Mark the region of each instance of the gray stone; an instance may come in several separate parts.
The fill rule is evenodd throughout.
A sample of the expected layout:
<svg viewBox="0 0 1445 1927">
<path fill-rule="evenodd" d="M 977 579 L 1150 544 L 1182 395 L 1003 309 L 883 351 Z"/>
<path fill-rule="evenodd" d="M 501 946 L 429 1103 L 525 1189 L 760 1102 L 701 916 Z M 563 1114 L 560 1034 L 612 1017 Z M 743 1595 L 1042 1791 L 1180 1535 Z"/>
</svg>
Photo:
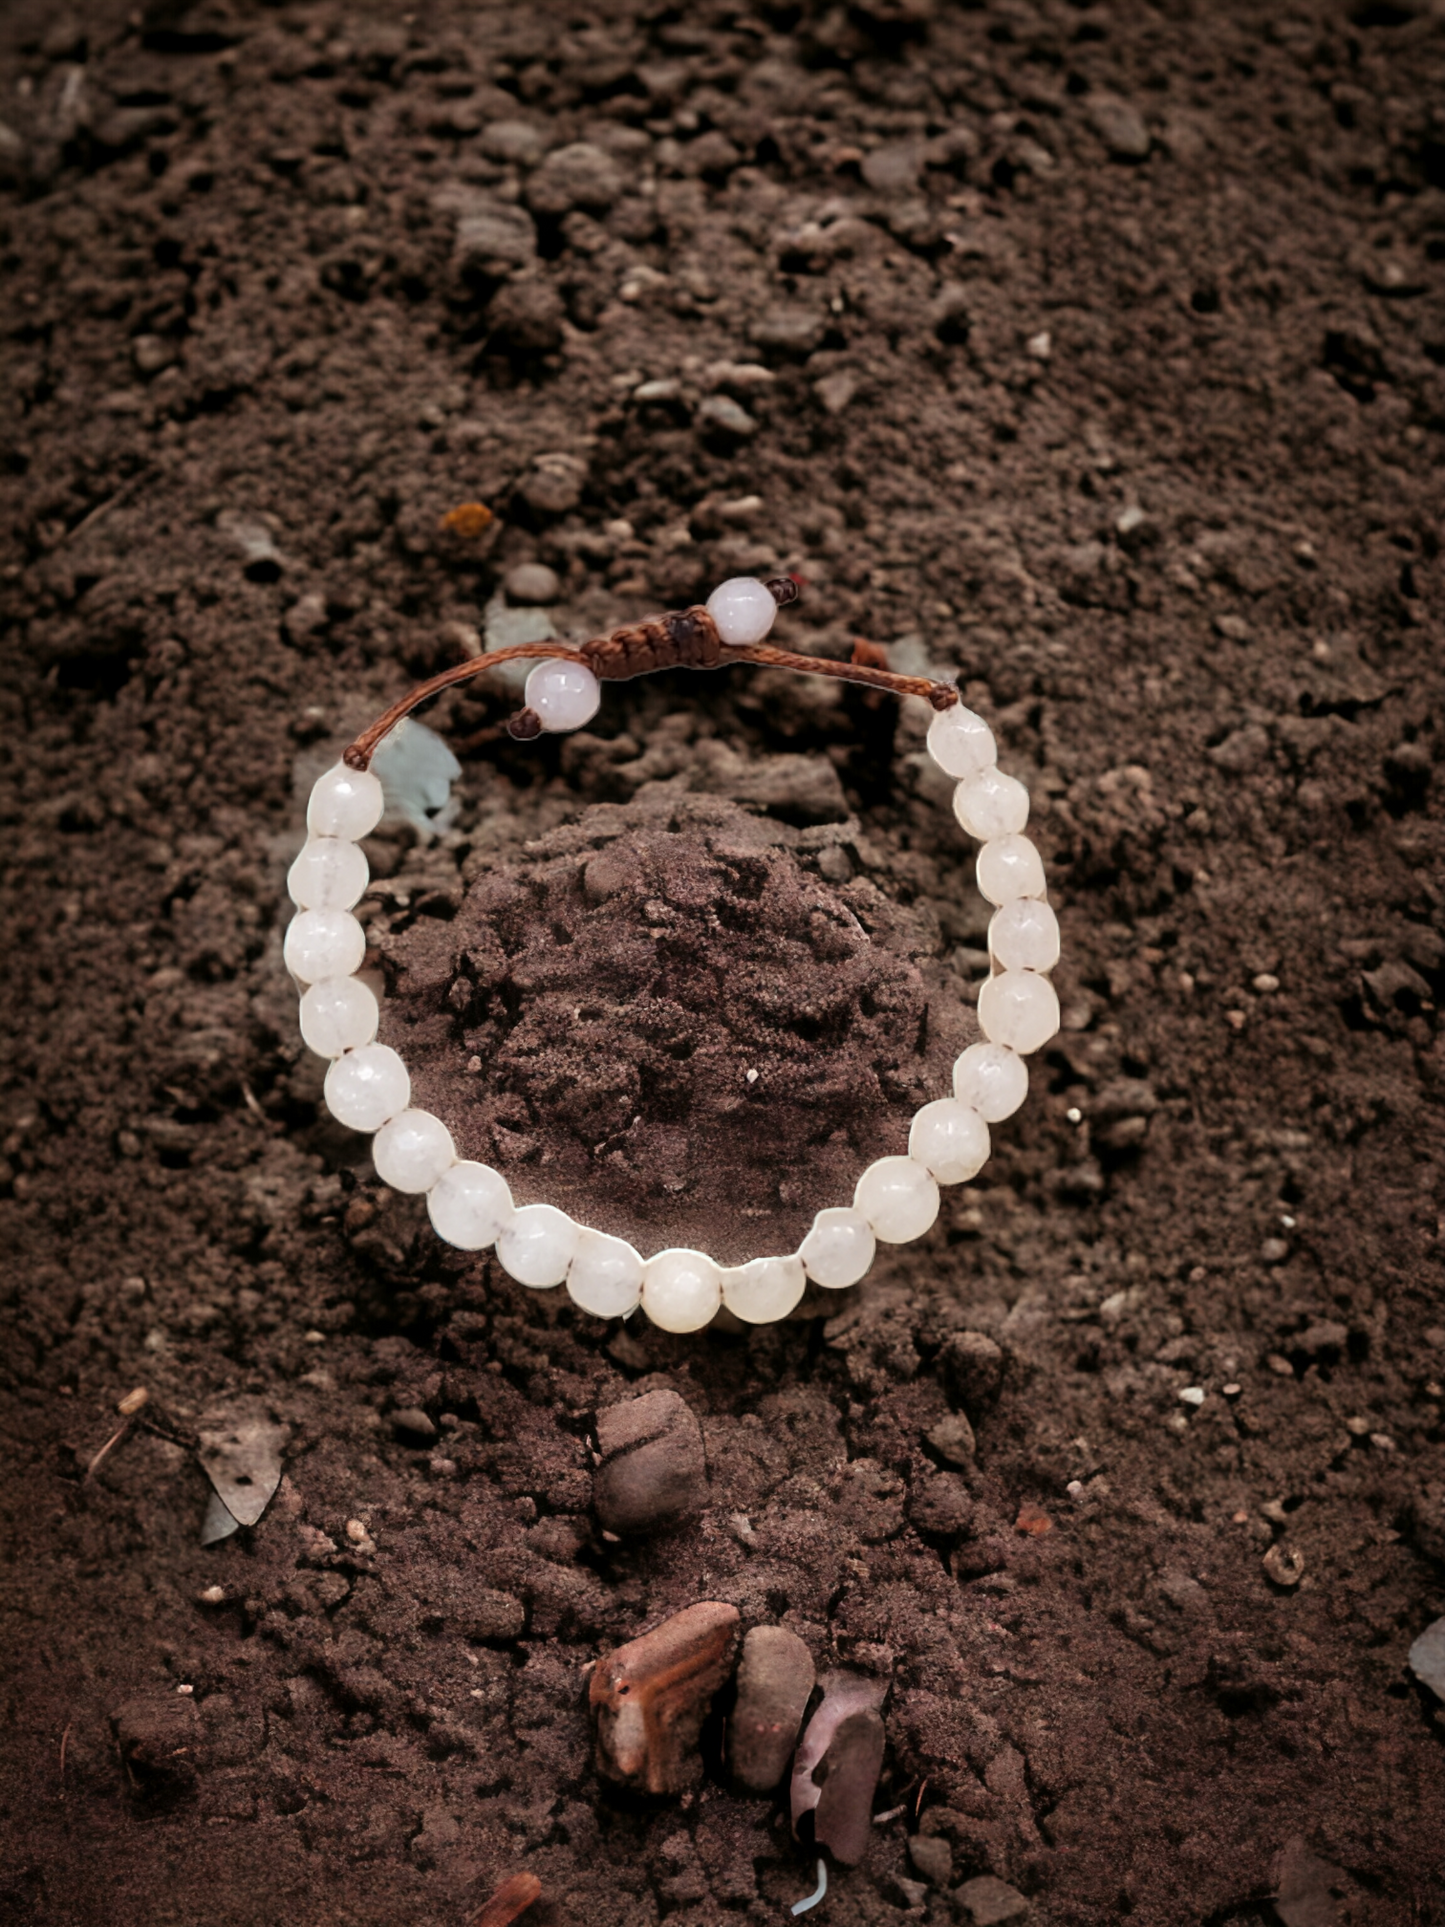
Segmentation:
<svg viewBox="0 0 1445 1927">
<path fill-rule="evenodd" d="M 508 119 L 491 122 L 483 130 L 480 139 L 481 150 L 491 159 L 504 163 L 532 167 L 541 160 L 546 150 L 546 137 L 541 129 L 526 121 Z"/>
<path fill-rule="evenodd" d="M 759 348 L 789 355 L 805 356 L 811 353 L 820 345 L 827 327 L 822 316 L 813 310 L 777 308 L 769 311 L 751 326 L 749 333 L 751 341 Z"/>
<path fill-rule="evenodd" d="M 397 1434 L 413 1441 L 430 1442 L 437 1438 L 438 1430 L 434 1422 L 422 1408 L 400 1408 L 392 1413 L 392 1427 Z"/>
<path fill-rule="evenodd" d="M 953 1856 L 951 1847 L 945 1839 L 935 1835 L 917 1835 L 910 1839 L 908 1847 L 910 1860 L 916 1869 L 934 1886 L 947 1887 L 953 1872 Z"/>
<path fill-rule="evenodd" d="M 700 1509 L 707 1497 L 706 1463 L 700 1426 L 690 1408 L 676 1392 L 660 1389 L 598 1413 L 597 1430 L 602 1461 L 594 1476 L 594 1507 L 605 1529 L 621 1534 L 645 1532 Z"/>
<path fill-rule="evenodd" d="M 1417 1677 L 1445 1703 L 1445 1616 L 1433 1622 L 1413 1643 L 1409 1651 L 1409 1665 Z"/>
<path fill-rule="evenodd" d="M 909 195 L 916 191 L 923 166 L 924 152 L 922 143 L 917 141 L 902 141 L 883 144 L 864 157 L 861 168 L 864 181 L 873 191 L 882 195 L 895 196 Z"/>
<path fill-rule="evenodd" d="M 700 428 L 737 440 L 749 438 L 756 432 L 757 423 L 737 401 L 727 395 L 714 395 L 705 400 L 698 409 L 696 419 Z"/>
<path fill-rule="evenodd" d="M 514 603 L 545 606 L 555 603 L 561 592 L 561 582 L 555 571 L 543 563 L 520 563 L 507 572 L 503 585 L 508 599 Z"/>
<path fill-rule="evenodd" d="M 1258 765 L 1269 754 L 1269 739 L 1267 731 L 1260 724 L 1248 724 L 1237 730 L 1207 752 L 1210 759 L 1217 766 L 1231 773 L 1241 774 Z"/>
<path fill-rule="evenodd" d="M 925 1435 L 928 1443 L 948 1464 L 958 1467 L 967 1467 L 975 1461 L 976 1443 L 973 1428 L 963 1413 L 950 1413 L 936 1423 Z"/>
<path fill-rule="evenodd" d="M 955 1893 L 963 1918 L 973 1923 L 973 1927 L 994 1927 L 998 1923 L 1022 1919 L 1031 1910 L 1028 1900 L 1013 1887 L 992 1875 L 984 1875 L 966 1882 Z"/>
<path fill-rule="evenodd" d="M 1345 1892 L 1345 1882 L 1340 1870 L 1313 1854 L 1302 1836 L 1293 1836 L 1278 1855 L 1274 1871 L 1276 1887 L 1274 1910 L 1284 1927 L 1340 1927 L 1342 1916 L 1340 1901 Z"/>
<path fill-rule="evenodd" d="M 529 265 L 536 256 L 536 229 L 528 212 L 516 204 L 495 200 L 474 189 L 455 188 L 438 193 L 435 204 L 457 216 L 454 258 L 464 272 L 495 276 Z"/>
<path fill-rule="evenodd" d="M 735 1777 L 753 1792 L 769 1792 L 779 1784 L 788 1767 L 804 1711 L 815 1681 L 815 1668 L 807 1647 L 798 1635 L 778 1625 L 753 1628 L 745 1638 L 738 1672 L 736 1705 L 728 1725 L 728 1762 Z"/>
<path fill-rule="evenodd" d="M 554 219 L 576 208 L 597 212 L 610 208 L 623 192 L 624 177 L 615 160 L 604 149 L 587 142 L 577 142 L 553 151 L 539 167 L 528 185 L 527 200 L 535 212 Z"/>
<path fill-rule="evenodd" d="M 580 458 L 564 453 L 539 455 L 531 472 L 521 484 L 520 492 L 530 508 L 544 514 L 561 516 L 578 506 L 587 474 L 586 465 Z"/>
<path fill-rule="evenodd" d="M 1091 126 L 1115 159 L 1137 161 L 1146 158 L 1150 150 L 1151 137 L 1142 116 L 1131 103 L 1114 94 L 1099 94 L 1089 101 L 1087 112 Z"/>
</svg>

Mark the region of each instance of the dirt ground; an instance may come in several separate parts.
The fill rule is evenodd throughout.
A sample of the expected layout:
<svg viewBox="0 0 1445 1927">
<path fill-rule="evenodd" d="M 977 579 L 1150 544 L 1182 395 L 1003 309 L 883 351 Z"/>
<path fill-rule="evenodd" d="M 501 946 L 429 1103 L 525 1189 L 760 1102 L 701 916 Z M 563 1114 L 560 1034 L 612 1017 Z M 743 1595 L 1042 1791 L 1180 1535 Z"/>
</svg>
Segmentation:
<svg viewBox="0 0 1445 1927">
<path fill-rule="evenodd" d="M 815 1878 L 777 1803 L 736 1790 L 715 1755 L 696 1793 L 650 1804 L 606 1790 L 592 1766 L 585 1671 L 600 1653 L 698 1598 L 798 1631 L 818 1659 L 888 1679 L 887 1750 L 867 1860 L 835 1876 L 818 1922 L 971 1921 L 965 1882 L 996 1875 L 1045 1927 L 1445 1923 L 1445 1723 L 1405 1653 L 1445 1605 L 1445 1401 L 1441 442 L 1445 429 L 1445 15 L 1431 3 L 1159 6 L 1052 1 L 426 6 L 12 0 L 0 19 L 5 1031 L 0 1104 L 4 1472 L 0 1915 L 23 1924 L 463 1927 L 509 1873 L 539 1876 L 538 1927 L 781 1921 Z M 415 677 L 476 648 L 505 581 L 577 636 L 702 597 L 725 574 L 784 569 L 808 583 L 778 637 L 832 655 L 864 635 L 901 667 L 955 672 L 1027 782 L 1064 932 L 1063 1027 L 978 1183 L 948 1193 L 937 1229 L 783 1325 L 679 1337 L 603 1324 L 440 1243 L 324 1111 L 281 961 L 285 877 L 312 772 Z M 456 821 L 435 841 L 388 827 L 372 840 L 375 935 L 440 941 L 473 892 L 517 887 L 589 810 L 739 808 L 793 880 L 903 930 L 929 996 L 975 997 L 984 924 L 966 853 L 919 754 L 926 716 L 815 682 L 741 670 L 616 687 L 579 738 L 469 748 L 516 700 L 478 683 L 429 715 L 463 757 Z M 658 1386 L 680 1391 L 703 1425 L 710 1483 L 700 1518 L 632 1541 L 605 1540 L 591 1508 L 597 1410 Z M 181 1444 L 140 1431 L 84 1476 L 137 1386 L 186 1428 L 249 1408 L 288 1427 L 285 1479 L 259 1525 L 203 1550 L 204 1478 Z M 510 1086 L 487 1120 L 519 1198 L 545 1195 L 546 1089 Z M 714 1143 L 664 1079 L 649 1119 L 683 1207 Z M 972 1419 L 971 1507 L 940 1508 L 938 1419 Z M 823 1177 L 779 1140 L 776 1203 L 805 1216 Z M 470 501 L 497 514 L 481 537 L 441 518 Z"/>
</svg>

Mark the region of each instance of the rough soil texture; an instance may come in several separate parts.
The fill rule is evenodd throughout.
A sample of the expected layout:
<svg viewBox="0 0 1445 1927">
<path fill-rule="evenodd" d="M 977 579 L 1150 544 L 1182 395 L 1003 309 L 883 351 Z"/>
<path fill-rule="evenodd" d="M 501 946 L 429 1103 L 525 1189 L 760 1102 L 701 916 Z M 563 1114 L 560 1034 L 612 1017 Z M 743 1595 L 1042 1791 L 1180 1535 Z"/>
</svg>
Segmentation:
<svg viewBox="0 0 1445 1927">
<path fill-rule="evenodd" d="M 776 1921 L 815 1881 L 772 1804 L 710 1775 L 686 1802 L 632 1802 L 593 1772 L 584 1671 L 598 1655 L 700 1597 L 797 1631 L 819 1662 L 888 1677 L 887 1748 L 871 1851 L 813 1918 L 844 1924 L 963 1918 L 985 1875 L 1020 1891 L 1046 1926 L 1445 1921 L 1445 1725 L 1404 1654 L 1445 1605 L 1445 1320 L 1440 1273 L 1445 961 L 1440 456 L 1445 413 L 1445 24 L 1430 5 L 945 6 L 587 8 L 16 4 L 0 18 L 4 408 L 4 1202 L 3 1899 L 19 1923 L 466 1923 L 505 1876 L 536 1872 L 541 1927 Z M 683 1338 L 604 1327 L 440 1244 L 323 1113 L 279 955 L 306 773 L 420 674 L 473 647 L 485 604 L 520 563 L 556 572 L 558 628 L 580 635 L 693 599 L 729 572 L 796 570 L 810 586 L 779 632 L 834 655 L 858 635 L 958 675 L 1027 780 L 1064 930 L 1063 1028 L 986 1169 L 921 1244 L 884 1255 L 868 1285 L 777 1327 Z M 465 887 L 557 860 L 587 808 L 703 796 L 737 804 L 813 889 L 877 893 L 920 929 L 935 982 L 976 983 L 982 922 L 912 713 L 805 680 L 742 672 L 628 685 L 578 739 L 468 750 L 458 826 L 425 848 L 404 828 L 374 838 L 378 937 L 410 905 L 465 917 Z M 657 1386 L 679 1390 L 703 1426 L 711 1503 L 682 1528 L 615 1545 L 590 1510 L 596 1411 Z M 185 1425 L 250 1401 L 289 1428 L 285 1481 L 258 1526 L 202 1551 L 203 1478 L 181 1445 L 142 1431 L 83 1476 L 137 1385 Z M 978 1434 L 964 1506 L 927 1437 L 954 1408 Z M 430 718 L 461 743 L 516 705 L 476 685 Z M 480 542 L 439 518 L 478 499 L 499 515 Z"/>
</svg>

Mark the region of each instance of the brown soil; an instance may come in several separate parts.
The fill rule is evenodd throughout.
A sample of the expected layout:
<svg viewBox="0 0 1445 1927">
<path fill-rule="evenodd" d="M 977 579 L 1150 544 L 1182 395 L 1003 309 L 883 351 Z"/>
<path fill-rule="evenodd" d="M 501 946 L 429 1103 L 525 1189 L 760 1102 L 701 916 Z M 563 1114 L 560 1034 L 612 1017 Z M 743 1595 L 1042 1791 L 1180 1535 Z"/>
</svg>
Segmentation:
<svg viewBox="0 0 1445 1927">
<path fill-rule="evenodd" d="M 1445 1726 L 1404 1655 L 1445 1603 L 1445 1315 L 1441 1287 L 1445 966 L 1440 473 L 1445 377 L 1445 28 L 1427 5 L 1144 8 L 874 0 L 833 8 L 377 8 L 16 2 L 0 17 L 4 398 L 7 1035 L 3 1055 L 4 1901 L 20 1923 L 457 1923 L 522 1866 L 540 1877 L 542 1927 L 778 1920 L 814 1879 L 771 1805 L 711 1777 L 689 1803 L 630 1805 L 592 1771 L 583 1670 L 602 1651 L 698 1597 L 795 1628 L 818 1657 L 891 1678 L 874 1844 L 816 1920 L 952 1919 L 949 1885 L 917 1885 L 910 1834 L 948 1841 L 954 1880 L 999 1875 L 1052 1927 L 1270 1922 L 1281 1851 L 1298 1839 L 1337 1870 L 1311 1918 L 1388 1926 L 1445 1921 Z M 1028 781 L 1064 931 L 1063 1027 L 979 1184 L 951 1194 L 930 1238 L 884 1257 L 868 1285 L 784 1326 L 682 1339 L 602 1326 L 440 1244 L 323 1113 L 279 956 L 306 775 L 410 680 L 461 653 L 499 582 L 523 561 L 557 572 L 562 627 L 583 635 L 697 597 L 738 569 L 807 578 L 785 638 L 836 655 L 858 634 L 958 675 Z M 376 934 L 429 901 L 464 921 L 466 886 L 564 868 L 585 809 L 701 796 L 740 806 L 791 889 L 891 901 L 929 992 L 976 980 L 982 924 L 911 713 L 802 679 L 732 671 L 617 688 L 583 737 L 467 751 L 462 817 L 437 844 L 377 837 Z M 597 1407 L 659 1384 L 681 1391 L 703 1423 L 712 1501 L 700 1520 L 636 1545 L 604 1541 L 590 1512 L 589 1439 Z M 82 1476 L 137 1385 L 186 1424 L 248 1399 L 290 1428 L 286 1480 L 259 1526 L 202 1551 L 203 1480 L 181 1444 L 143 1431 Z M 931 1493 L 935 1422 L 954 1405 L 978 1430 L 971 1520 L 953 1529 Z M 430 717 L 460 743 L 516 704 L 477 687 Z M 477 499 L 499 514 L 480 540 L 441 516 Z M 1002 1382 L 981 1380 L 969 1331 L 1003 1348 Z M 420 1407 L 437 1439 L 391 1423 Z"/>
</svg>

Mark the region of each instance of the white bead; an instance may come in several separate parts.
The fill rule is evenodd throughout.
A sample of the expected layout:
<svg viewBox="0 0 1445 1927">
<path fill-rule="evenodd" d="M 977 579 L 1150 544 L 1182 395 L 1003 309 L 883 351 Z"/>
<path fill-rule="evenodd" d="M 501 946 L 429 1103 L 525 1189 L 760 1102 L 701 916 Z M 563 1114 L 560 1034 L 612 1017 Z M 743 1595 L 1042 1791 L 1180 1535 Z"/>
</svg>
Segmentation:
<svg viewBox="0 0 1445 1927">
<path fill-rule="evenodd" d="M 327 1107 L 339 1123 L 357 1131 L 376 1132 L 391 1118 L 406 1108 L 410 1094 L 410 1078 L 403 1061 L 392 1048 L 373 1042 L 333 1061 L 325 1077 L 324 1092 Z"/>
<path fill-rule="evenodd" d="M 875 1236 L 866 1218 L 857 1209 L 837 1207 L 819 1211 L 809 1232 L 803 1241 L 798 1254 L 808 1275 L 819 1285 L 829 1289 L 841 1289 L 857 1283 L 871 1266 L 876 1252 Z"/>
<path fill-rule="evenodd" d="M 1024 1060 L 1015 1051 L 995 1043 L 983 1042 L 968 1047 L 955 1062 L 953 1077 L 955 1096 L 962 1103 L 977 1111 L 986 1122 L 997 1123 L 1014 1114 L 1026 1099 L 1028 1088 L 1028 1069 Z"/>
<path fill-rule="evenodd" d="M 1006 970 L 985 980 L 979 992 L 978 1019 L 987 1039 L 1026 1055 L 1038 1050 L 1058 1032 L 1060 1019 L 1058 998 L 1048 978 L 1028 970 Z"/>
<path fill-rule="evenodd" d="M 289 924 L 283 948 L 283 956 L 288 969 L 301 981 L 308 984 L 351 975 L 360 967 L 365 955 L 366 941 L 362 927 L 349 910 L 300 910 Z"/>
<path fill-rule="evenodd" d="M 979 890 L 986 899 L 996 905 L 1011 903 L 1017 899 L 1042 897 L 1045 887 L 1043 864 L 1036 846 L 1025 836 L 1014 834 L 993 838 L 980 848 L 976 864 L 976 874 Z"/>
<path fill-rule="evenodd" d="M 994 766 L 996 759 L 996 744 L 992 731 L 982 719 L 959 703 L 933 717 L 927 733 L 927 749 L 940 768 L 948 775 L 960 779 L 968 779 Z"/>
<path fill-rule="evenodd" d="M 528 675 L 525 686 L 525 702 L 539 717 L 546 732 L 563 732 L 581 728 L 597 714 L 601 700 L 600 681 L 585 664 L 562 660 L 548 660 L 540 663 Z"/>
<path fill-rule="evenodd" d="M 355 771 L 339 763 L 318 778 L 312 789 L 307 812 L 308 831 L 314 836 L 330 836 L 355 841 L 369 834 L 380 820 L 384 806 L 383 790 L 379 779 L 370 771 Z"/>
<path fill-rule="evenodd" d="M 700 1329 L 713 1319 L 722 1302 L 721 1271 L 711 1258 L 696 1250 L 671 1247 L 657 1254 L 644 1265 L 641 1307 L 653 1324 L 666 1331 L 685 1334 Z"/>
<path fill-rule="evenodd" d="M 724 1268 L 721 1273 L 723 1304 L 738 1318 L 753 1324 L 775 1322 L 787 1316 L 799 1302 L 806 1287 L 806 1274 L 799 1256 L 761 1258 L 737 1267 Z"/>
<path fill-rule="evenodd" d="M 352 975 L 311 984 L 300 1000 L 300 1031 L 307 1048 L 321 1057 L 336 1058 L 371 1042 L 375 1036 L 379 1018 L 378 1002 L 370 987 Z"/>
<path fill-rule="evenodd" d="M 532 1288 L 549 1288 L 561 1284 L 566 1277 L 578 1242 L 580 1228 L 566 1213 L 548 1204 L 533 1204 L 519 1208 L 496 1237 L 497 1258 L 509 1275 L 519 1282 Z"/>
<path fill-rule="evenodd" d="M 436 1116 L 422 1110 L 407 1109 L 386 1123 L 373 1139 L 372 1156 L 378 1178 L 392 1189 L 406 1193 L 428 1192 L 455 1160 L 455 1150 L 450 1131 Z"/>
<path fill-rule="evenodd" d="M 629 1316 L 641 1301 L 643 1262 L 639 1253 L 626 1241 L 586 1227 L 580 1233 L 566 1281 L 569 1294 L 580 1309 L 596 1317 L 617 1318 Z"/>
<path fill-rule="evenodd" d="M 923 1106 L 914 1117 L 909 1138 L 909 1156 L 925 1167 L 939 1184 L 963 1183 L 975 1176 L 987 1160 L 991 1150 L 988 1126 L 978 1112 L 954 1099 L 941 1099 Z"/>
<path fill-rule="evenodd" d="M 1003 969 L 1046 971 L 1057 965 L 1060 954 L 1059 926 L 1054 912 L 1048 904 L 1033 898 L 1022 898 L 1003 905 L 994 915 L 989 925 L 989 949 L 992 956 Z"/>
<path fill-rule="evenodd" d="M 761 642 L 772 629 L 778 605 L 764 583 L 753 578 L 737 577 L 726 581 L 713 591 L 706 606 L 717 628 L 721 641 L 728 646 L 744 646 Z"/>
<path fill-rule="evenodd" d="M 904 1243 L 925 1233 L 937 1219 L 940 1202 L 937 1184 L 931 1174 L 912 1157 L 892 1156 L 876 1160 L 860 1177 L 855 1192 L 854 1207 L 866 1218 L 877 1239 L 889 1243 Z"/>
<path fill-rule="evenodd" d="M 983 841 L 1021 832 L 1028 821 L 1029 803 L 1027 789 L 1016 779 L 994 768 L 959 783 L 954 795 L 953 806 L 957 820 L 968 834 Z"/>
<path fill-rule="evenodd" d="M 478 1251 L 494 1243 L 501 1230 L 510 1222 L 514 1209 L 509 1187 L 500 1173 L 476 1161 L 463 1161 L 452 1165 L 435 1183 L 427 1194 L 428 1212 L 435 1231 L 445 1241 L 463 1250 Z"/>
<path fill-rule="evenodd" d="M 302 909 L 351 909 L 365 891 L 369 878 L 369 868 L 365 854 L 356 843 L 336 837 L 317 837 L 309 840 L 293 863 L 288 874 L 288 892 L 293 902 Z"/>
</svg>

